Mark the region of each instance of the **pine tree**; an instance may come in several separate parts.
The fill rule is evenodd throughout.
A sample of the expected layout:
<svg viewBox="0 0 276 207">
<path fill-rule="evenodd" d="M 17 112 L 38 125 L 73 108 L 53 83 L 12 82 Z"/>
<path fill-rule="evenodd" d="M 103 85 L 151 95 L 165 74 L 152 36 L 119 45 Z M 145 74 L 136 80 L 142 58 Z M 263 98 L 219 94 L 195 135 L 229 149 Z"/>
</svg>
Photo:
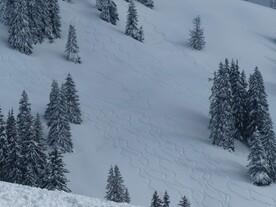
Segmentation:
<svg viewBox="0 0 276 207">
<path fill-rule="evenodd" d="M 178 206 L 183 207 L 190 207 L 191 205 L 190 201 L 188 200 L 186 196 L 183 196 L 180 201 L 178 205 Z"/>
<path fill-rule="evenodd" d="M 66 48 L 65 51 L 67 55 L 66 54 L 66 59 L 75 63 L 81 63 L 81 60 L 79 56 L 78 55 L 79 51 L 79 47 L 77 43 L 76 29 L 75 28 L 73 25 L 70 25 L 69 28 L 68 39 L 66 44 Z"/>
<path fill-rule="evenodd" d="M 136 39 L 141 42 L 145 41 L 144 40 L 144 33 L 143 28 L 141 25 L 136 35 L 138 36 L 134 39 Z"/>
<path fill-rule="evenodd" d="M 73 145 L 71 137 L 70 129 L 69 120 L 67 112 L 67 108 L 66 99 L 64 95 L 57 86 L 56 91 L 56 95 L 55 93 L 56 98 L 51 102 L 50 103 L 48 107 L 49 108 L 47 116 L 49 117 L 48 124 L 49 128 L 48 139 L 48 144 L 55 149 L 59 150 L 59 151 L 64 153 L 67 152 L 72 152 L 73 150 Z M 54 83 L 55 86 L 58 83 Z"/>
<path fill-rule="evenodd" d="M 16 121 L 13 114 L 13 110 L 11 110 L 8 114 L 8 116 L 6 126 L 6 132 L 8 145 L 7 146 L 7 151 L 8 151 L 6 159 L 5 165 L 3 169 L 7 183 L 8 182 L 21 184 L 22 182 L 23 175 L 22 168 L 22 162 L 21 164 L 22 158 L 21 154 L 22 146 L 19 145 L 17 133 Z"/>
<path fill-rule="evenodd" d="M 269 167 L 268 163 L 266 159 L 266 154 L 261 141 L 261 136 L 257 128 L 256 129 L 251 138 L 250 149 L 250 153 L 248 159 L 250 162 L 248 166 L 248 171 L 250 179 L 255 185 L 268 185 L 271 183 L 271 179 L 269 176 Z"/>
<path fill-rule="evenodd" d="M 102 0 L 101 3 L 101 11 L 100 18 L 107 22 L 110 22 L 110 17 L 111 19 L 110 15 L 110 11 L 109 7 L 110 3 L 110 0 Z"/>
<path fill-rule="evenodd" d="M 137 13 L 137 9 L 136 11 L 135 5 L 133 1 L 134 0 L 130 0 L 128 11 L 126 27 L 125 34 L 134 38 L 137 38 L 138 24 Z"/>
<path fill-rule="evenodd" d="M 202 27 L 201 29 L 201 20 L 200 16 L 197 16 L 193 21 L 194 26 L 193 30 L 190 31 L 190 37 L 189 42 L 191 46 L 195 49 L 200 50 L 204 48 L 205 44 L 204 31 Z"/>
<path fill-rule="evenodd" d="M 129 194 L 128 190 L 126 187 L 124 194 L 124 202 L 126 203 L 130 203 L 131 200 Z"/>
<path fill-rule="evenodd" d="M 50 126 L 50 121 L 51 123 L 50 117 L 53 110 L 54 103 L 56 103 L 58 98 L 59 93 L 59 89 L 58 82 L 55 80 L 53 80 L 51 86 L 51 91 L 49 97 L 49 103 L 47 104 L 44 116 L 45 117 L 47 121 L 47 125 Z"/>
<path fill-rule="evenodd" d="M 47 0 L 47 3 L 49 15 L 52 32 L 51 30 L 51 37 L 55 39 L 61 37 L 60 32 L 61 32 L 60 27 L 61 27 L 60 16 L 60 9 L 59 5 L 58 0 Z"/>
<path fill-rule="evenodd" d="M 124 182 L 121 174 L 117 165 L 115 165 L 114 168 L 114 178 L 113 182 L 114 194 L 114 201 L 116 202 L 120 202 L 118 203 L 124 202 L 124 193 L 125 187 L 123 183 Z"/>
<path fill-rule="evenodd" d="M 110 0 L 109 9 L 110 16 L 110 20 L 111 24 L 116 25 L 117 21 L 119 21 L 119 17 L 117 16 L 119 16 L 117 11 L 117 7 L 116 3 L 112 0 Z"/>
<path fill-rule="evenodd" d="M 106 189 L 107 190 L 106 194 L 105 199 L 109 201 L 113 201 L 115 200 L 114 197 L 114 186 L 113 188 L 114 184 L 113 186 L 114 180 L 114 173 L 112 165 L 109 170 Z"/>
<path fill-rule="evenodd" d="M 157 193 L 157 191 L 155 191 L 153 195 L 153 197 L 151 201 L 151 206 L 149 207 L 162 207 L 162 201 L 159 197 Z"/>
<path fill-rule="evenodd" d="M 233 110 L 233 114 L 235 121 L 236 133 L 235 138 L 236 138 L 242 141 L 244 140 L 244 132 L 245 106 L 246 98 L 244 93 L 245 93 L 243 86 L 243 82 L 239 69 L 238 62 L 235 63 L 232 59 L 232 61 L 230 69 L 230 81 L 233 99 L 233 106 L 232 104 Z"/>
<path fill-rule="evenodd" d="M 53 151 L 49 153 L 49 159 L 47 169 L 47 180 L 45 180 L 44 187 L 45 188 L 49 190 L 56 190 L 68 192 L 72 192 L 71 191 L 67 186 L 67 183 L 68 181 L 65 176 L 65 173 L 69 173 L 70 172 L 66 169 L 64 164 L 62 160 L 62 154 L 57 150 L 53 150 Z"/>
<path fill-rule="evenodd" d="M 36 170 L 38 181 L 37 179 L 36 186 L 43 188 L 44 184 L 44 180 L 46 179 L 47 175 L 46 176 L 47 159 L 46 152 L 47 148 L 46 145 L 46 141 L 43 134 L 43 128 L 40 120 L 40 116 L 37 114 L 34 120 L 33 125 L 33 141 L 36 145 L 35 147 L 36 155 L 35 160 L 36 158 L 35 164 L 36 162 Z"/>
<path fill-rule="evenodd" d="M 166 190 L 163 197 L 163 200 L 162 205 L 163 203 L 162 207 L 169 207 L 170 202 L 168 193 L 167 192 Z"/>
<path fill-rule="evenodd" d="M 66 98 L 67 111 L 69 118 L 70 123 L 79 124 L 82 122 L 81 115 L 79 99 L 76 88 L 75 83 L 70 73 L 69 73 L 64 84 L 64 92 L 63 90 L 64 95 Z"/>
<path fill-rule="evenodd" d="M 2 109 L 0 107 L 0 180 L 2 181 L 6 181 L 6 175 L 4 169 L 4 167 L 6 163 L 6 158 L 8 154 L 7 148 L 8 142 L 7 143 L 7 138 L 5 130 L 5 124 L 4 117 L 2 113 Z"/>
<path fill-rule="evenodd" d="M 267 102 L 267 93 L 266 95 L 263 79 L 261 74 L 257 67 L 252 75 L 250 76 L 249 83 L 248 97 L 247 106 L 247 112 L 248 116 L 247 121 L 248 122 L 247 127 L 247 131 L 246 131 L 248 138 L 249 143 L 251 142 L 250 138 L 252 137 L 256 127 L 261 135 L 261 141 L 267 156 L 267 159 L 269 167 L 269 176 L 275 183 L 276 179 L 276 141 L 275 134 L 273 130 L 273 126 L 269 111 L 269 106 Z"/>
<path fill-rule="evenodd" d="M 30 26 L 31 21 L 28 15 L 28 8 L 25 0 L 15 0 L 14 5 L 14 12 L 12 12 L 12 15 L 9 20 L 10 21 L 9 28 L 9 38 L 8 40 L 11 47 L 21 52 L 22 53 L 29 55 L 32 53 L 32 46 L 33 42 L 32 39 L 31 24 Z"/>
</svg>

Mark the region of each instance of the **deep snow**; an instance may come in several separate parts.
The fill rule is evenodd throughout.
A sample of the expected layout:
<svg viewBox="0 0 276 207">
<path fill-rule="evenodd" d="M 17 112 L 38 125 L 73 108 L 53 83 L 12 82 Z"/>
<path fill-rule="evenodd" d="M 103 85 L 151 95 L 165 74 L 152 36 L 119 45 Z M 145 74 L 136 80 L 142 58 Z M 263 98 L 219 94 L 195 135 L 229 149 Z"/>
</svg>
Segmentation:
<svg viewBox="0 0 276 207">
<path fill-rule="evenodd" d="M 74 0 L 72 4 L 60 1 L 62 21 L 62 37 L 53 44 L 44 43 L 35 47 L 33 55 L 27 56 L 10 49 L 7 43 L 7 29 L 1 25 L 0 40 L 1 47 L 0 88 L 1 106 L 6 114 L 11 107 L 17 110 L 21 92 L 25 88 L 32 104 L 32 112 L 43 114 L 48 100 L 52 79 L 58 80 L 60 85 L 70 71 L 75 81 L 80 97 L 84 123 L 80 126 L 72 124 L 72 132 L 74 143 L 74 153 L 66 155 L 65 160 L 70 173 L 68 177 L 70 181 L 69 186 L 74 193 L 100 198 L 104 198 L 107 174 L 110 165 L 118 164 L 130 193 L 132 204 L 149 206 L 153 191 L 157 190 L 162 197 L 166 189 L 171 197 L 172 207 L 177 204 L 181 196 L 186 195 L 194 207 L 205 206 L 276 206 L 276 184 L 266 187 L 256 187 L 251 184 L 246 173 L 248 149 L 236 141 L 236 152 L 230 153 L 209 144 L 208 115 L 210 89 L 211 85 L 208 80 L 224 58 L 238 59 L 242 69 L 246 70 L 247 77 L 257 65 L 264 77 L 272 119 L 276 121 L 276 79 L 275 10 L 240 0 L 155 0 L 155 9 L 151 10 L 136 2 L 139 24 L 143 25 L 145 34 L 145 43 L 138 42 L 124 35 L 126 18 L 127 4 L 124 0 L 117 0 L 120 21 L 116 27 L 101 20 L 93 0 Z M 66 61 L 64 52 L 69 23 L 76 26 L 80 52 L 83 64 L 79 65 Z M 187 41 L 193 18 L 197 15 L 201 16 L 206 38 L 206 48 L 200 52 L 190 48 Z"/>
</svg>

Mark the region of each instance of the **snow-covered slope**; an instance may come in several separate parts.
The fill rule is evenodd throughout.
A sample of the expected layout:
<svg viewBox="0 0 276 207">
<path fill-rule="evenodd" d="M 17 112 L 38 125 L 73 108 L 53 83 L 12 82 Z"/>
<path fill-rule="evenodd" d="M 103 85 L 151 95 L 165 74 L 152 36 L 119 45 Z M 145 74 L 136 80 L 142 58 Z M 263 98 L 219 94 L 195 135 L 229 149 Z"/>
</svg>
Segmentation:
<svg viewBox="0 0 276 207">
<path fill-rule="evenodd" d="M 132 207 L 127 204 L 120 204 L 112 202 L 108 202 L 93 198 L 56 191 L 51 191 L 19 185 L 2 182 L 0 182 L 0 206 L 15 207 L 46 207 L 100 207 L 98 206 L 105 207 Z"/>
<path fill-rule="evenodd" d="M 245 146 L 236 142 L 236 152 L 230 153 L 209 144 L 208 119 L 209 98 L 211 85 L 207 80 L 218 67 L 218 63 L 226 58 L 238 59 L 241 67 L 245 69 L 247 75 L 252 72 L 255 66 L 259 66 L 265 81 L 272 118 L 276 121 L 276 72 L 275 22 L 276 14 L 275 10 L 240 0 L 155 0 L 155 9 L 151 10 L 136 2 L 140 23 L 144 27 L 145 43 L 138 42 L 124 35 L 126 18 L 127 4 L 124 0 L 115 0 L 118 6 L 120 22 L 115 26 L 102 21 L 93 0 L 74 0 L 72 5 L 60 0 L 62 16 L 62 37 L 53 44 L 44 43 L 35 47 L 33 55 L 27 56 L 10 49 L 7 44 L 7 29 L 1 25 L 0 40 L 1 47 L 0 88 L 1 106 L 6 113 L 11 107 L 18 108 L 18 102 L 23 88 L 27 91 L 31 102 L 33 112 L 43 114 L 47 103 L 52 79 L 57 79 L 61 83 L 70 71 L 75 81 L 80 97 L 84 123 L 79 126 L 71 126 L 74 142 L 74 153 L 66 155 L 65 160 L 70 173 L 68 177 L 70 181 L 69 186 L 74 193 L 100 198 L 104 198 L 107 173 L 110 165 L 118 164 L 134 204 L 149 206 L 152 194 L 156 190 L 162 195 L 166 189 L 171 197 L 172 207 L 177 204 L 181 196 L 186 195 L 194 207 L 205 206 L 276 206 L 276 184 L 266 187 L 256 187 L 249 182 L 246 169 L 248 152 Z M 83 63 L 78 65 L 65 61 L 64 50 L 69 24 L 75 24 Z M 189 30 L 192 26 L 192 19 L 197 15 L 201 15 L 207 43 L 203 51 L 192 50 L 187 42 Z"/>
</svg>

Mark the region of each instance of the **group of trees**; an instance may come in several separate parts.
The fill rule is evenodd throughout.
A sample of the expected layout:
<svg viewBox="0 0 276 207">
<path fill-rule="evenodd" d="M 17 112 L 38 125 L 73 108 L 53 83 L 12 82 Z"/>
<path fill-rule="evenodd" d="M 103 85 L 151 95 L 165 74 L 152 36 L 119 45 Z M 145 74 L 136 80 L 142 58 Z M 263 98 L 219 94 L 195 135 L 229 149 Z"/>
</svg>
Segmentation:
<svg viewBox="0 0 276 207">
<path fill-rule="evenodd" d="M 71 137 L 70 128 L 70 123 L 78 124 L 82 123 L 79 99 L 75 86 L 75 84 L 70 73 L 69 73 L 64 84 L 63 83 L 60 89 L 57 81 L 53 80 L 50 94 L 49 98 L 50 102 L 47 105 L 46 110 L 44 116 L 46 118 L 49 129 L 48 137 L 47 142 L 52 148 L 64 153 L 73 151 L 73 145 Z"/>
<path fill-rule="evenodd" d="M 169 207 L 170 203 L 169 195 L 168 194 L 166 190 L 163 197 L 163 200 L 160 198 L 157 192 L 158 191 L 155 191 L 152 198 L 150 207 Z M 182 196 L 180 201 L 178 205 L 178 206 L 183 207 L 189 207 L 191 206 L 190 202 L 187 198 L 186 196 Z"/>
<path fill-rule="evenodd" d="M 67 185 L 68 180 L 67 180 L 64 173 L 68 173 L 62 161 L 62 155 L 56 150 L 50 150 L 49 154 L 47 154 L 47 145 L 43 133 L 43 129 L 40 118 L 38 114 L 34 117 L 31 114 L 31 106 L 26 91 L 23 91 L 19 104 L 19 112 L 16 120 L 12 108 L 9 112 L 6 122 L 5 122 L 0 108 L 0 158 L 0 177 L 2 181 L 49 189 L 50 190 L 61 190 L 67 192 L 71 192 Z"/>
<path fill-rule="evenodd" d="M 34 44 L 41 43 L 46 37 L 51 43 L 56 38 L 60 38 L 60 26 L 61 28 L 59 9 L 59 5 L 57 0 L 49 0 L 45 1 L 41 0 L 32 0 L 28 1 L 24 0 L 2 0 L 0 6 L 1 14 L 1 20 L 4 24 L 8 26 L 9 36 L 8 41 L 11 47 L 23 53 L 30 55 Z"/>
<path fill-rule="evenodd" d="M 129 5 L 127 17 L 127 21 L 126 25 L 125 34 L 141 42 L 145 41 L 144 40 L 144 36 L 143 27 L 138 28 L 138 22 L 137 11 L 133 0 L 129 0 Z M 107 22 L 109 22 L 114 25 L 116 25 L 117 21 L 119 20 L 119 16 L 117 12 L 117 6 L 113 0 L 96 0 L 96 5 L 98 10 L 101 11 L 100 18 Z M 142 2 L 149 2 L 153 0 L 151 0 L 145 0 Z"/>
<path fill-rule="evenodd" d="M 228 59 L 226 59 L 224 64 L 220 63 L 218 71 L 214 73 L 212 90 L 211 88 L 212 93 L 210 97 L 210 117 L 209 128 L 211 132 L 210 137 L 212 144 L 222 147 L 230 151 L 234 151 L 234 138 L 249 144 L 250 149 L 249 159 L 250 161 L 248 166 L 250 179 L 255 185 L 267 185 L 276 181 L 276 140 L 269 111 L 269 106 L 267 102 L 267 97 L 262 76 L 257 67 L 255 68 L 254 72 L 249 79 L 249 84 L 247 83 L 244 71 L 240 74 L 238 62 L 232 61 L 230 65 Z"/>
<path fill-rule="evenodd" d="M 109 170 L 106 189 L 107 190 L 105 198 L 106 198 L 106 200 L 112 201 L 120 203 L 130 203 L 130 198 L 129 193 L 127 188 L 125 187 L 123 178 L 117 165 L 115 165 L 113 169 L 112 165 Z"/>
</svg>

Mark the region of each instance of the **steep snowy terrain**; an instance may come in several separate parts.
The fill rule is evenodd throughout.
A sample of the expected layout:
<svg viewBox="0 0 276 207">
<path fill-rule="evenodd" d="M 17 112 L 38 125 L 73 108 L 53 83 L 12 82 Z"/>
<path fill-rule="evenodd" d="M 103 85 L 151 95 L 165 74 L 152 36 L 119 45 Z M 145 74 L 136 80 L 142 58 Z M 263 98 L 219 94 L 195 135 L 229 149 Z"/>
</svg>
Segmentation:
<svg viewBox="0 0 276 207">
<path fill-rule="evenodd" d="M 0 206 L 21 207 L 25 206 L 26 207 L 36 207 L 40 206 L 49 207 L 95 207 L 99 206 L 104 207 L 131 207 L 127 204 L 119 204 L 111 202 L 106 202 L 99 199 L 84 197 L 86 196 L 75 195 L 62 192 L 54 191 L 43 190 L 38 188 L 33 188 L 25 186 L 0 182 Z"/>
<path fill-rule="evenodd" d="M 256 187 L 249 182 L 246 169 L 248 150 L 241 143 L 236 143 L 236 152 L 230 153 L 209 144 L 208 117 L 210 86 L 208 79 L 224 58 L 237 59 L 248 76 L 257 65 L 264 77 L 272 119 L 276 121 L 276 77 L 275 10 L 240 0 L 155 0 L 155 9 L 151 10 L 136 2 L 140 24 L 144 27 L 145 43 L 138 42 L 124 35 L 128 3 L 123 0 L 117 0 L 120 21 L 116 27 L 101 20 L 93 0 L 74 0 L 72 5 L 60 0 L 62 21 L 62 37 L 53 44 L 44 43 L 35 47 L 33 55 L 27 56 L 10 49 L 7 43 L 7 29 L 1 25 L 0 39 L 1 45 L 0 89 L 1 106 L 6 114 L 11 107 L 17 110 L 21 92 L 24 88 L 29 95 L 33 113 L 43 113 L 48 100 L 52 79 L 58 80 L 60 85 L 70 71 L 75 81 L 80 97 L 84 123 L 79 126 L 72 125 L 74 145 L 74 153 L 66 155 L 65 160 L 70 173 L 68 177 L 70 181 L 69 186 L 74 193 L 100 198 L 104 198 L 107 173 L 110 165 L 118 164 L 130 193 L 133 204 L 149 206 L 153 191 L 157 190 L 162 197 L 166 189 L 171 197 L 172 207 L 177 204 L 181 196 L 186 195 L 194 207 L 209 206 L 276 206 L 276 184 L 266 187 Z M 77 65 L 65 60 L 64 50 L 69 24 L 76 25 L 79 44 L 83 64 Z M 201 16 L 207 42 L 205 50 L 195 51 L 189 47 L 187 41 L 193 18 L 197 15 Z"/>
</svg>

